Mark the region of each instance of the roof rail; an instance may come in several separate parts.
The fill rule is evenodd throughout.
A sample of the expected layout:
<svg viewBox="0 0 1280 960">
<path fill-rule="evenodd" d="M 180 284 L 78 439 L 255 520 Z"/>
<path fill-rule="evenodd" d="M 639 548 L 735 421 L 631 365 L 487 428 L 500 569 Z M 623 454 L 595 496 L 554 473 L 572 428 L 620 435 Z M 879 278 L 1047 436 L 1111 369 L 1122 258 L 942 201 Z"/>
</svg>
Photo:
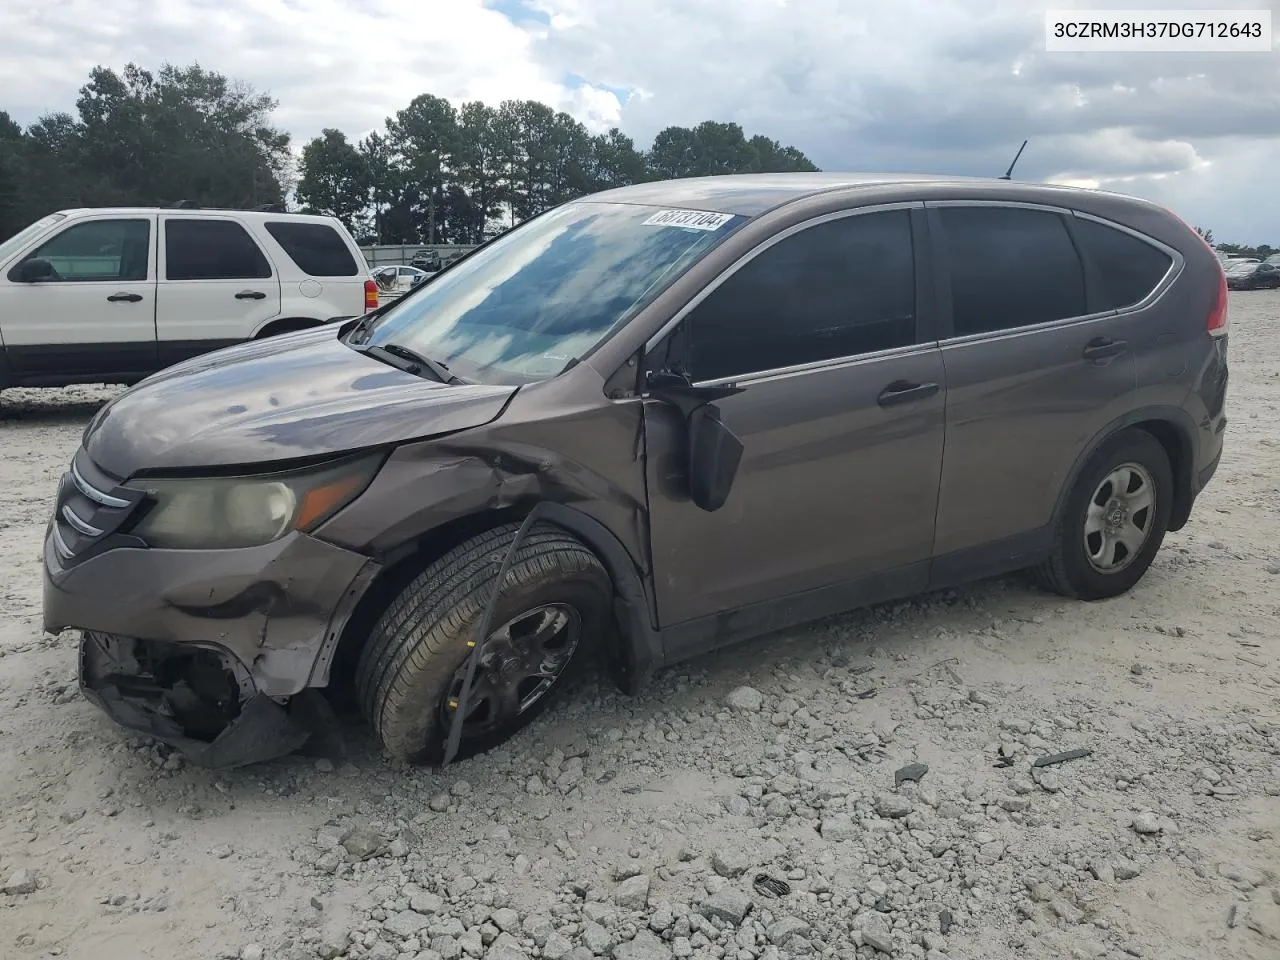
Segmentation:
<svg viewBox="0 0 1280 960">
<path fill-rule="evenodd" d="M 285 213 L 289 212 L 286 205 L 280 202 L 269 203 L 258 205 L 252 209 L 258 212 Z"/>
<path fill-rule="evenodd" d="M 170 204 L 170 208 L 177 209 L 200 209 L 200 205 L 196 201 L 184 199 Z"/>
</svg>

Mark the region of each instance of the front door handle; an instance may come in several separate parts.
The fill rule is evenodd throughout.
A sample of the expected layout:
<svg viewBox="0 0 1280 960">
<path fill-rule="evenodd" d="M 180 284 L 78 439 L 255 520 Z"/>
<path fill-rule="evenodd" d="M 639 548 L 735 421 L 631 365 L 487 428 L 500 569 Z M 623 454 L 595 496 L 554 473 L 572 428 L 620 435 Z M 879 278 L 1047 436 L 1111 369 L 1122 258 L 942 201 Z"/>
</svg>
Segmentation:
<svg viewBox="0 0 1280 960">
<path fill-rule="evenodd" d="M 1114 340 L 1104 337 L 1098 337 L 1091 340 L 1085 347 L 1082 354 L 1085 359 L 1092 360 L 1100 360 L 1115 357 L 1125 352 L 1128 346 L 1126 341 L 1120 340 Z"/>
<path fill-rule="evenodd" d="M 236 299 L 247 300 L 247 299 L 258 300 L 265 299 L 266 294 L 260 291 L 244 290 L 234 295 Z"/>
<path fill-rule="evenodd" d="M 885 407 L 925 399 L 933 396 L 939 392 L 940 386 L 936 383 L 917 383 L 899 380 L 890 384 L 879 394 L 877 401 L 880 406 Z"/>
<path fill-rule="evenodd" d="M 117 293 L 106 297 L 108 302 L 137 302 L 143 299 L 141 295 L 134 293 Z"/>
</svg>

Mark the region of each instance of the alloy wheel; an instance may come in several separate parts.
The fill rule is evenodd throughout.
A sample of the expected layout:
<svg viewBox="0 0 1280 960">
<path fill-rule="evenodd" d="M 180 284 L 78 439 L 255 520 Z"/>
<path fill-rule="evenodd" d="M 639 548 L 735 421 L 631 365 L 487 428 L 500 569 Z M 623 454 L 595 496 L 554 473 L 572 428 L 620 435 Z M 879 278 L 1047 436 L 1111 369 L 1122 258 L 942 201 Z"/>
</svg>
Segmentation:
<svg viewBox="0 0 1280 960">
<path fill-rule="evenodd" d="M 581 617 L 574 607 L 561 603 L 550 603 L 534 607 L 517 615 L 490 633 L 481 648 L 463 723 L 463 737 L 467 739 L 487 734 L 514 721 L 545 696 L 560 678 L 572 659 L 581 639 Z M 446 730 L 453 721 L 465 679 L 466 660 L 455 672 L 440 704 L 441 717 Z"/>
<path fill-rule="evenodd" d="M 1138 555 L 1149 537 L 1155 516 L 1156 494 L 1155 484 L 1148 469 L 1136 463 L 1126 463 L 1114 468 L 1096 488 L 1087 508 L 1083 530 L 1086 556 L 1093 569 L 1104 574 L 1114 574 L 1128 567 Z"/>
</svg>

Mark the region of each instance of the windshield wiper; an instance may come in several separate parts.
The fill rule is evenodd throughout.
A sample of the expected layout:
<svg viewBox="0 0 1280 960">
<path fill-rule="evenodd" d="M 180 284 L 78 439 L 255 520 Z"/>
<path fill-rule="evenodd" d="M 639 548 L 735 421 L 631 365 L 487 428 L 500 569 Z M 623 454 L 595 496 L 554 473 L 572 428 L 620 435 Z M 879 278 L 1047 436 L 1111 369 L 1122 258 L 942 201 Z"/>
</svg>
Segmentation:
<svg viewBox="0 0 1280 960">
<path fill-rule="evenodd" d="M 347 343 L 354 345 L 361 344 L 370 332 L 375 321 L 379 318 L 377 314 L 372 313 L 364 316 L 360 320 L 351 330 L 347 335 Z"/>
<path fill-rule="evenodd" d="M 411 349 L 395 343 L 365 346 L 359 348 L 362 352 L 391 363 L 399 368 L 416 375 L 425 370 L 440 382 L 447 384 L 462 384 L 467 381 L 451 373 L 446 365 L 422 355 Z"/>
</svg>

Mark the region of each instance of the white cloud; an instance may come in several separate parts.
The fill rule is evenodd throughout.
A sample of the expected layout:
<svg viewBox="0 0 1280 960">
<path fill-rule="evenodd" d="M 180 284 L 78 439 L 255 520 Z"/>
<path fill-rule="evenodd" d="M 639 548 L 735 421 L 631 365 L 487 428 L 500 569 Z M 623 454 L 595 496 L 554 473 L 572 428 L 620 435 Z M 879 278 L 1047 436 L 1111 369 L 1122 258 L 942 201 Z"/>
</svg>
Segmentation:
<svg viewBox="0 0 1280 960">
<path fill-rule="evenodd" d="M 1265 160 L 1280 140 L 1280 95 L 1274 55 L 1046 54 L 1042 8 L 1017 0 L 910 0 L 856 4 L 849 0 L 453 0 L 423 3 L 377 0 L 113 0 L 109 17 L 100 1 L 66 0 L 54 5 L 0 4 L 0 106 L 25 123 L 52 109 L 71 109 L 91 66 L 194 62 L 247 81 L 281 100 L 276 120 L 302 142 L 329 125 L 360 137 L 423 91 L 453 100 L 534 98 L 571 113 L 597 131 L 617 123 L 644 145 L 662 126 L 722 118 L 797 146 L 826 169 L 890 169 L 977 174 L 1002 173 L 1023 137 L 1031 139 L 1016 174 L 1094 183 L 1188 206 L 1220 236 L 1255 242 L 1280 240 L 1280 191 L 1256 185 L 1275 182 Z M 1204 8 L 1203 0 L 1135 1 L 1133 5 Z M 1235 7 L 1268 6 L 1280 27 L 1279 0 L 1234 0 Z"/>
<path fill-rule="evenodd" d="M 446 3 L 408 3 L 368 0 L 112 0 L 109 15 L 100 1 L 66 0 L 57 4 L 0 4 L 0 37 L 6 38 L 0 64 L 0 106 L 24 122 L 52 109 L 72 109 L 77 92 L 96 63 L 119 68 L 131 60 L 154 70 L 165 60 L 180 64 L 194 62 L 247 81 L 281 101 L 276 120 L 302 140 L 335 126 L 357 136 L 375 127 L 419 93 L 428 92 L 456 101 L 531 98 L 571 111 L 598 127 L 618 120 L 619 102 L 609 91 L 593 88 L 571 89 L 552 68 L 539 63 L 532 53 L 538 38 L 479 0 L 450 0 Z"/>
</svg>

